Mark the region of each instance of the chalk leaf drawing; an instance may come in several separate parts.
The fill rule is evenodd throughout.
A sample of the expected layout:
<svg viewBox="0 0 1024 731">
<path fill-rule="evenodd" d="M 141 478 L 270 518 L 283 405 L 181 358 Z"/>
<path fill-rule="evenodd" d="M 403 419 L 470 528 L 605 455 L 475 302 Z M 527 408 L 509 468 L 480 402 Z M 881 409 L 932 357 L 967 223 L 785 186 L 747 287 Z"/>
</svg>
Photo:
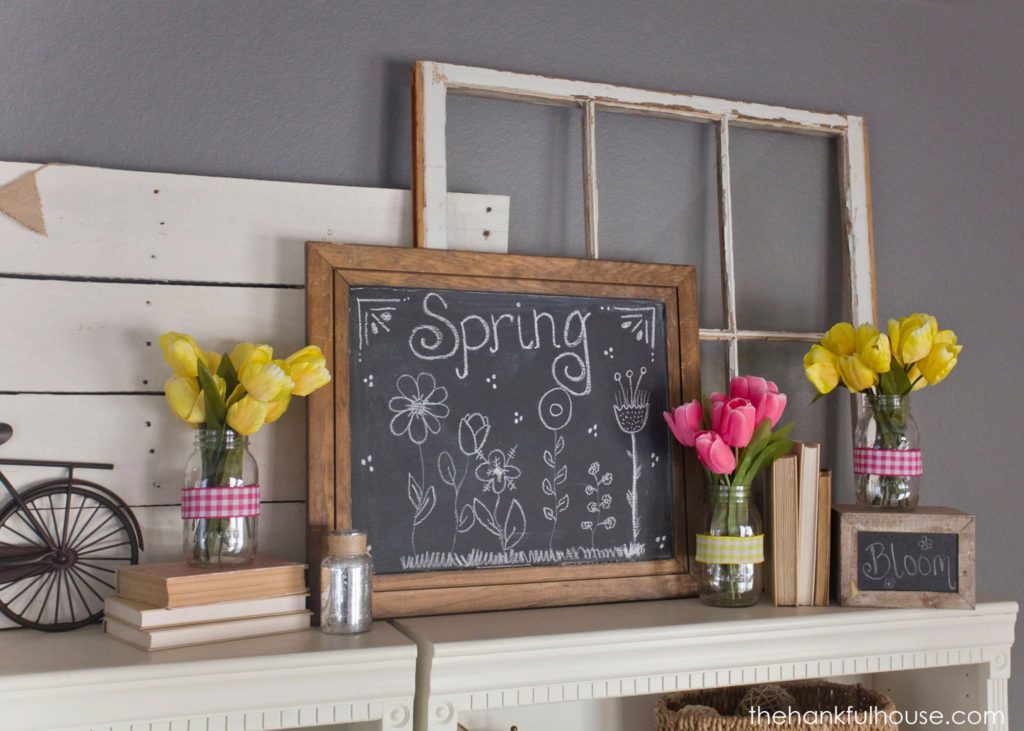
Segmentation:
<svg viewBox="0 0 1024 731">
<path fill-rule="evenodd" d="M 637 542 L 640 531 L 640 524 L 638 500 L 638 483 L 642 470 L 642 466 L 637 454 L 637 445 L 636 434 L 644 429 L 647 423 L 650 403 L 650 392 L 640 387 L 647 370 L 642 366 L 634 382 L 634 371 L 626 370 L 625 379 L 621 373 L 616 373 L 614 379 L 617 385 L 613 410 L 616 421 L 621 431 L 629 435 L 631 439 L 631 449 L 627 452 L 632 464 L 632 487 L 625 497 L 631 510 L 633 540 Z"/>
<path fill-rule="evenodd" d="M 421 373 L 414 377 L 405 373 L 396 380 L 396 388 L 400 394 L 389 399 L 389 408 L 394 414 L 390 423 L 390 431 L 395 437 L 407 436 L 417 447 L 420 465 L 420 480 L 416 480 L 412 473 L 408 474 L 407 496 L 413 509 L 413 516 L 410 536 L 413 552 L 416 553 L 415 542 L 416 528 L 428 518 L 436 504 L 436 492 L 433 485 L 427 485 L 423 445 L 431 435 L 439 433 L 442 423 L 449 416 L 449 408 L 445 402 L 448 397 L 447 388 L 437 386 L 434 376 L 429 373 Z"/>
<path fill-rule="evenodd" d="M 656 326 L 658 311 L 655 306 L 614 306 L 614 310 L 620 312 L 620 327 L 630 332 L 638 342 L 643 342 L 653 349 L 656 335 Z"/>
<path fill-rule="evenodd" d="M 396 303 L 400 302 L 400 298 L 356 298 L 358 330 L 358 347 L 361 352 L 369 342 L 372 336 L 391 331 L 391 325 L 396 307 Z"/>
<path fill-rule="evenodd" d="M 559 466 L 558 459 L 565 447 L 565 439 L 559 432 L 568 425 L 572 417 L 572 398 L 570 392 L 561 386 L 549 390 L 541 398 L 538 405 L 538 412 L 542 424 L 554 434 L 553 449 L 544 449 L 543 460 L 551 470 L 551 476 L 542 478 L 542 493 L 551 498 L 551 505 L 544 506 L 542 512 L 545 519 L 551 523 L 549 539 L 549 549 L 553 549 L 553 544 L 559 515 L 569 509 L 570 499 L 568 493 L 560 494 L 559 488 L 567 482 L 568 468 L 564 465 Z"/>
</svg>

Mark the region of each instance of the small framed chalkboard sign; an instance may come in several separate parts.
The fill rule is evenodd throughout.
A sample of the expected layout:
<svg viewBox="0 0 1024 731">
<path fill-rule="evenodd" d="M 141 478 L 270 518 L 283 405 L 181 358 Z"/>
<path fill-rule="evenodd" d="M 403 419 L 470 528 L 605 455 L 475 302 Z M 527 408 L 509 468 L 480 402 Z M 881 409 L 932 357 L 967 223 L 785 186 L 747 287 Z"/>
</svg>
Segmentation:
<svg viewBox="0 0 1024 731">
<path fill-rule="evenodd" d="M 837 505 L 833 509 L 833 593 L 841 606 L 971 608 L 975 607 L 975 517 L 957 510 L 938 507 L 922 507 L 909 513 L 859 509 L 854 506 Z"/>
<path fill-rule="evenodd" d="M 384 617 L 679 596 L 697 593 L 691 554 L 694 534 L 686 522 L 699 516 L 700 472 L 669 436 L 661 412 L 700 394 L 694 268 L 681 266 L 311 243 L 307 248 L 308 339 L 326 352 L 334 387 L 316 392 L 309 400 L 309 565 L 321 561 L 325 531 L 333 527 L 366 529 L 375 566 L 373 615 Z"/>
</svg>

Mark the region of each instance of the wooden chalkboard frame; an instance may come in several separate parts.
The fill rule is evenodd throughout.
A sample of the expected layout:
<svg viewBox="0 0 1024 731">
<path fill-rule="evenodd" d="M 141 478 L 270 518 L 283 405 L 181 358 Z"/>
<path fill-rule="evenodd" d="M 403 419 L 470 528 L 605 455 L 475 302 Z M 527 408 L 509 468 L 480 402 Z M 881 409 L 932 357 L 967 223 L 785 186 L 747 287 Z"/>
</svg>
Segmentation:
<svg viewBox="0 0 1024 731">
<path fill-rule="evenodd" d="M 327 530 L 351 527 L 349 387 L 349 286 L 407 286 L 465 290 L 658 299 L 665 303 L 665 341 L 668 358 L 669 396 L 673 404 L 701 397 L 695 268 L 688 266 L 489 254 L 307 242 L 306 252 L 307 278 L 307 338 L 323 350 L 334 377 L 332 387 L 319 390 L 308 398 L 309 459 L 307 556 L 311 567 L 319 565 L 325 551 Z M 673 519 L 675 542 L 671 559 L 557 567 L 523 567 L 393 574 L 375 577 L 373 589 L 374 616 L 379 618 L 688 596 L 696 594 L 695 539 L 703 498 L 699 465 L 675 443 L 672 448 Z M 310 571 L 311 594 L 318 597 L 318 572 Z"/>
<path fill-rule="evenodd" d="M 835 505 L 833 509 L 832 581 L 834 597 L 841 606 L 905 608 L 909 607 L 974 609 L 975 605 L 975 517 L 952 508 L 936 507 L 920 507 L 913 512 L 899 512 L 865 509 L 850 505 Z M 957 557 L 958 571 L 957 592 L 878 590 L 863 590 L 858 587 L 858 535 L 862 532 L 898 533 L 932 533 L 958 535 Z"/>
</svg>

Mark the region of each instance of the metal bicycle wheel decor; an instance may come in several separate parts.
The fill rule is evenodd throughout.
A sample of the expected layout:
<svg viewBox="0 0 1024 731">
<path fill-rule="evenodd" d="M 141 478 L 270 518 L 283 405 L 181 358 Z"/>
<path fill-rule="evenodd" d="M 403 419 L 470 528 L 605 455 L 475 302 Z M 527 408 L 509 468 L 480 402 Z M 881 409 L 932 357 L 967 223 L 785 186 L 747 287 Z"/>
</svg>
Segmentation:
<svg viewBox="0 0 1024 731">
<path fill-rule="evenodd" d="M 126 503 L 110 490 L 96 483 L 74 477 L 74 469 L 112 469 L 113 465 L 103 464 L 3 459 L 0 465 L 64 467 L 68 470 L 68 477 L 45 482 L 19 493 L 1 471 L 0 481 L 12 498 L 0 510 L 0 613 L 23 626 L 44 631 L 66 631 L 93 623 L 102 617 L 104 599 L 116 590 L 117 567 L 138 563 L 142 537 L 138 521 Z M 0 423 L 0 444 L 8 440 L 13 430 Z"/>
</svg>

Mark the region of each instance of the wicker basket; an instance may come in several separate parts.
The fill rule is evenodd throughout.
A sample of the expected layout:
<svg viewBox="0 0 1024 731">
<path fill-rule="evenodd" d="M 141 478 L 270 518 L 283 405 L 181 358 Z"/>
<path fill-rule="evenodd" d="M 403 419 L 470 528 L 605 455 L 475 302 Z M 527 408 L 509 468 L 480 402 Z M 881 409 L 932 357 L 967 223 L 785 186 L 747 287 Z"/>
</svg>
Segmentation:
<svg viewBox="0 0 1024 731">
<path fill-rule="evenodd" d="M 735 731 L 751 729 L 770 729 L 774 731 L 794 731 L 812 729 L 823 731 L 858 729 L 865 731 L 899 731 L 896 724 L 880 719 L 857 720 L 852 714 L 820 721 L 796 719 L 775 723 L 765 720 L 757 721 L 748 716 L 732 715 L 751 686 L 730 687 L 684 692 L 661 697 L 655 711 L 656 731 Z M 891 713 L 895 711 L 895 706 L 886 696 L 856 685 L 845 685 L 821 681 L 801 681 L 780 684 L 792 695 L 801 711 L 827 710 L 852 708 L 864 712 L 874 709 Z M 713 707 L 720 715 L 699 715 L 683 712 L 686 707 L 695 705 Z"/>
</svg>

